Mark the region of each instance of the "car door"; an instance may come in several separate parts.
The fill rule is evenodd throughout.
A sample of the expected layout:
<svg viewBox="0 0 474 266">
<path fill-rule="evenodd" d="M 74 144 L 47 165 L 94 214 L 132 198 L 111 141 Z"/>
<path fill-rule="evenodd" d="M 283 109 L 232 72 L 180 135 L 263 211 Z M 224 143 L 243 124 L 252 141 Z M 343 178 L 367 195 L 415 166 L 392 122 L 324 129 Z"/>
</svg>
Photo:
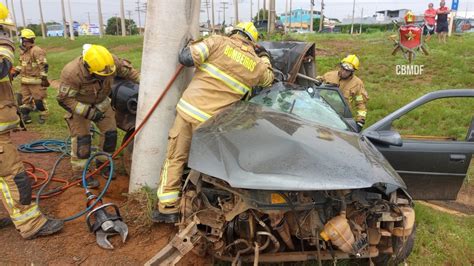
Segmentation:
<svg viewBox="0 0 474 266">
<path fill-rule="evenodd" d="M 406 183 L 409 193 L 414 199 L 433 200 L 455 200 L 460 189 L 467 175 L 474 149 L 474 89 L 457 90 L 445 90 L 429 93 L 401 108 L 364 130 L 362 134 L 372 141 L 372 142 L 385 157 Z M 454 128 L 458 133 L 458 137 L 432 136 L 428 134 L 404 134 L 407 129 L 397 129 L 395 124 L 409 114 L 427 105 L 431 106 L 428 111 L 433 110 L 437 113 L 430 116 L 424 114 L 417 117 L 418 121 L 413 122 L 410 130 L 424 130 L 423 125 L 419 125 L 419 121 L 435 119 L 428 124 L 437 127 L 431 131 L 442 131 L 449 122 L 452 127 L 445 129 L 452 134 Z M 436 101 L 463 101 L 464 105 L 455 104 L 437 105 Z M 458 129 L 458 124 L 466 125 L 465 133 Z M 462 107 L 460 112 L 450 112 L 455 107 Z M 463 117 L 461 122 L 457 121 L 459 116 Z M 455 127 L 452 126 L 452 121 L 456 121 Z M 443 112 L 447 117 L 442 117 Z"/>
</svg>

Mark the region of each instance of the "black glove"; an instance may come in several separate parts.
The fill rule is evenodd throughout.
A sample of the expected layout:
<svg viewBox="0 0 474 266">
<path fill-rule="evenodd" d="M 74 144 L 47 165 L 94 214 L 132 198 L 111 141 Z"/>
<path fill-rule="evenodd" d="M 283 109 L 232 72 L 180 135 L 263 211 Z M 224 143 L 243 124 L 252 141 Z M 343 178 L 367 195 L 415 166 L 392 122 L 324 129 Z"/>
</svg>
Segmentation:
<svg viewBox="0 0 474 266">
<path fill-rule="evenodd" d="M 256 53 L 259 56 L 257 57 L 261 57 L 265 56 L 269 58 L 270 60 L 271 58 L 270 53 L 265 49 L 266 48 L 258 44 L 256 44 L 254 49 Z"/>
<path fill-rule="evenodd" d="M 89 119 L 94 122 L 96 123 L 99 122 L 104 119 L 105 116 L 104 113 L 100 112 L 99 110 L 95 109 L 95 112 L 94 110 L 90 116 L 89 114 Z"/>
<path fill-rule="evenodd" d="M 358 132 L 360 132 L 364 126 L 365 124 L 365 120 L 359 120 L 361 121 L 356 121 L 356 124 L 358 128 Z"/>
<path fill-rule="evenodd" d="M 41 86 L 45 88 L 46 88 L 50 86 L 50 82 L 48 81 L 47 76 L 42 76 L 41 81 Z"/>
</svg>

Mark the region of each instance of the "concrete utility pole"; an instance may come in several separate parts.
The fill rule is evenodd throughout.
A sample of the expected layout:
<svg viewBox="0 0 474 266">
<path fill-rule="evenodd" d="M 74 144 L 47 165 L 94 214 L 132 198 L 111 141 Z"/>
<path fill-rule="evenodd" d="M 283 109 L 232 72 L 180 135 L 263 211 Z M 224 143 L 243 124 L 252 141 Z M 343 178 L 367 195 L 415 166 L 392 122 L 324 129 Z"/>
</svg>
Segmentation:
<svg viewBox="0 0 474 266">
<path fill-rule="evenodd" d="M 289 16 L 289 30 L 291 30 L 292 26 L 292 0 L 290 0 L 290 9 L 289 13 L 290 11 Z"/>
<path fill-rule="evenodd" d="M 131 15 L 132 11 L 131 10 L 127 10 L 128 17 L 129 23 L 128 29 L 129 35 L 132 35 L 132 25 L 131 20 L 132 22 Z"/>
<path fill-rule="evenodd" d="M 313 33 L 313 23 L 314 25 L 313 21 L 314 23 L 313 19 L 314 5 L 314 0 L 311 0 L 310 3 L 310 32 Z"/>
<path fill-rule="evenodd" d="M 214 0 L 211 0 L 211 9 L 212 13 L 211 17 L 212 23 L 211 21 L 212 27 L 211 33 L 214 33 L 215 27 L 215 15 L 214 4 Z"/>
<path fill-rule="evenodd" d="M 234 0 L 234 12 L 235 24 L 233 25 L 237 25 L 239 23 L 239 19 L 238 4 L 238 0 Z"/>
<path fill-rule="evenodd" d="M 206 14 L 207 12 L 207 19 L 208 29 L 211 30 L 211 23 L 210 19 L 209 4 L 210 6 L 209 0 L 205 0 Z"/>
<path fill-rule="evenodd" d="M 362 30 L 363 16 L 364 9 L 362 7 L 361 12 L 361 16 L 360 27 L 359 34 L 362 34 Z"/>
<path fill-rule="evenodd" d="M 63 18 L 63 34 L 64 38 L 67 38 L 68 33 L 67 31 L 67 27 L 66 18 L 65 9 L 64 0 L 61 0 L 62 20 Z"/>
<path fill-rule="evenodd" d="M 324 21 L 324 0 L 321 0 L 321 10 L 320 19 L 319 32 L 322 32 L 323 31 Z"/>
<path fill-rule="evenodd" d="M 250 22 L 253 22 L 253 2 L 254 1 L 250 0 Z"/>
<path fill-rule="evenodd" d="M 119 18 L 117 13 L 115 14 L 116 26 L 116 35 L 119 35 Z"/>
<path fill-rule="evenodd" d="M 124 0 L 121 0 L 120 3 L 120 10 L 121 22 L 121 26 L 122 36 L 125 37 L 126 35 L 126 30 L 125 17 L 124 4 Z"/>
<path fill-rule="evenodd" d="M 88 18 L 88 25 L 91 25 L 91 21 L 90 12 L 87 12 Z"/>
<path fill-rule="evenodd" d="M 285 19 L 284 30 L 285 34 L 287 33 L 288 23 L 288 0 L 286 0 L 285 3 Z"/>
<path fill-rule="evenodd" d="M 260 21 L 260 0 L 257 0 L 257 22 Z"/>
<path fill-rule="evenodd" d="M 263 20 L 267 19 L 268 20 L 266 9 L 266 0 L 263 0 Z M 268 22 L 267 23 L 268 25 Z"/>
<path fill-rule="evenodd" d="M 24 9 L 23 4 L 23 0 L 20 0 L 20 6 L 22 18 L 23 27 L 26 28 L 27 25 L 25 20 Z"/>
<path fill-rule="evenodd" d="M 43 17 L 42 6 L 41 0 L 38 0 L 39 6 L 40 19 L 41 23 L 42 37 L 44 40 L 46 37 L 46 33 L 44 21 Z"/>
<path fill-rule="evenodd" d="M 223 10 L 223 23 L 221 24 L 225 25 L 226 18 L 226 14 L 225 10 L 229 8 L 226 6 L 230 3 L 226 2 L 221 2 L 222 6 L 221 7 Z"/>
<path fill-rule="evenodd" d="M 104 29 L 102 13 L 101 2 L 101 0 L 97 0 L 98 13 L 99 23 L 99 31 L 100 37 L 101 39 L 104 35 Z"/>
<path fill-rule="evenodd" d="M 14 5 L 14 4 L 13 0 L 11 0 L 11 10 L 13 18 L 15 25 L 16 28 L 18 26 L 16 16 Z"/>
<path fill-rule="evenodd" d="M 276 18 L 275 5 L 275 0 L 269 0 L 269 10 L 268 27 L 268 33 L 271 34 L 275 31 L 275 22 Z"/>
<path fill-rule="evenodd" d="M 145 29 L 145 35 L 141 69 L 141 79 L 136 124 L 140 124 L 175 72 L 178 66 L 178 54 L 181 48 L 185 46 L 188 39 L 199 39 L 199 27 L 200 1 L 194 0 L 175 0 L 171 1 L 148 1 L 147 24 L 154 26 Z M 171 126 L 175 117 L 175 107 L 181 95 L 182 91 L 188 84 L 192 76 L 193 69 L 188 68 L 177 79 L 163 100 L 142 130 L 135 138 L 132 168 L 129 188 L 130 192 L 136 191 L 145 185 L 154 187 L 158 184 L 161 167 L 165 157 L 168 137 L 168 130 Z M 156 75 L 157 70 L 160 74 Z"/>
<path fill-rule="evenodd" d="M 70 0 L 68 0 L 68 7 L 69 23 L 69 28 L 70 38 L 71 40 L 75 40 L 74 31 L 74 26 L 73 26 L 74 24 L 71 11 L 71 5 Z"/>
<path fill-rule="evenodd" d="M 137 8 L 136 10 L 138 14 L 138 23 L 139 35 L 142 35 L 141 26 L 141 11 L 140 0 L 139 0 L 135 3 L 137 4 Z"/>
<path fill-rule="evenodd" d="M 353 3 L 352 19 L 350 34 L 352 35 L 353 34 L 354 26 L 355 9 L 355 3 L 356 1 L 354 0 Z"/>
</svg>

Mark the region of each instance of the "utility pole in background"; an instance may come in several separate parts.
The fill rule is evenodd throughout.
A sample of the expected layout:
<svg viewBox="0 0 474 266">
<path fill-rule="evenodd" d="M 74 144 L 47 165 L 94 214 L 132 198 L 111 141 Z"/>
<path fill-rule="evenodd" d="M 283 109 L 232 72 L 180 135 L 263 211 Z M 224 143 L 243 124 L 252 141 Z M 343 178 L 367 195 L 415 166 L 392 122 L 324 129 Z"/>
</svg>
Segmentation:
<svg viewBox="0 0 474 266">
<path fill-rule="evenodd" d="M 313 21 L 314 23 L 313 19 L 314 7 L 314 0 L 310 0 L 310 6 L 311 4 L 310 9 L 310 32 L 313 33 L 313 23 L 314 25 Z"/>
<path fill-rule="evenodd" d="M 351 28 L 350 32 L 351 36 L 353 34 L 354 26 L 355 9 L 355 0 L 353 2 L 352 18 Z"/>
<path fill-rule="evenodd" d="M 38 0 L 39 6 L 40 18 L 41 24 L 42 38 L 45 39 L 46 37 L 46 31 L 43 17 L 42 6 L 41 0 Z"/>
<path fill-rule="evenodd" d="M 104 35 L 104 29 L 102 13 L 101 2 L 101 0 L 97 0 L 98 13 L 99 23 L 99 31 L 100 37 L 101 39 Z"/>
<path fill-rule="evenodd" d="M 27 25 L 25 20 L 24 9 L 23 4 L 23 0 L 20 0 L 20 6 L 22 18 L 23 27 L 26 28 Z"/>
<path fill-rule="evenodd" d="M 66 38 L 67 38 L 68 33 L 67 30 L 68 30 L 67 27 L 66 19 L 65 8 L 64 0 L 61 0 L 62 20 L 63 18 L 63 37 Z"/>
<path fill-rule="evenodd" d="M 215 15 L 214 4 L 214 0 L 211 0 L 211 9 L 212 13 L 211 18 L 212 22 L 211 25 L 212 23 L 212 28 L 211 33 L 214 33 L 215 27 Z"/>
<path fill-rule="evenodd" d="M 138 23 L 139 35 L 142 35 L 141 26 L 141 13 L 140 0 L 139 0 L 135 3 L 137 4 L 137 8 L 136 10 L 138 14 Z"/>
<path fill-rule="evenodd" d="M 226 6 L 230 3 L 227 2 L 221 2 L 222 6 L 221 7 L 223 10 L 223 23 L 221 24 L 225 25 L 226 17 L 225 12 L 226 14 L 225 10 L 229 8 Z"/>
<path fill-rule="evenodd" d="M 166 85 L 179 66 L 178 59 L 179 50 L 184 46 L 189 38 L 199 39 L 199 31 L 200 1 L 179 0 L 167 1 L 158 1 L 152 0 L 148 2 L 147 15 L 147 24 L 152 26 L 146 28 L 143 51 L 141 70 L 141 77 L 136 124 L 140 124 L 156 100 L 163 92 Z M 193 68 L 187 68 L 180 75 L 173 84 L 161 103 L 143 128 L 135 138 L 132 168 L 129 188 L 130 192 L 136 191 L 145 186 L 156 187 L 159 181 L 159 174 L 165 157 L 168 137 L 168 130 L 171 126 L 175 118 L 175 107 L 183 90 L 192 78 Z M 157 68 L 161 74 L 156 75 Z"/>
<path fill-rule="evenodd" d="M 90 12 L 86 12 L 88 16 L 88 25 L 91 25 L 91 21 Z"/>
<path fill-rule="evenodd" d="M 285 17 L 284 32 L 286 35 L 288 28 L 288 0 L 286 0 L 285 3 Z"/>
<path fill-rule="evenodd" d="M 15 25 L 15 27 L 18 27 L 16 16 L 15 11 L 14 4 L 13 0 L 11 0 L 11 9 L 13 18 Z"/>
<path fill-rule="evenodd" d="M 257 0 L 257 13 L 258 11 L 257 16 L 257 22 L 261 21 L 260 20 L 260 0 Z"/>
<path fill-rule="evenodd" d="M 119 33 L 119 18 L 117 13 L 115 13 L 116 27 L 116 34 L 118 37 Z"/>
<path fill-rule="evenodd" d="M 324 0 L 321 0 L 321 10 L 320 19 L 319 32 L 322 32 L 323 31 L 324 21 Z"/>
<path fill-rule="evenodd" d="M 360 27 L 359 34 L 362 34 L 362 29 L 363 15 L 364 10 L 362 7 L 361 12 L 361 16 Z"/>
<path fill-rule="evenodd" d="M 70 38 L 71 40 L 75 40 L 74 31 L 74 26 L 73 26 L 74 24 L 71 11 L 71 5 L 70 0 L 68 0 L 68 8 L 69 22 L 69 26 Z"/>
<path fill-rule="evenodd" d="M 250 0 L 250 22 L 253 22 L 253 2 L 254 1 Z"/>
<path fill-rule="evenodd" d="M 234 26 L 238 24 L 239 23 L 239 19 L 238 4 L 238 0 L 234 0 L 234 12 L 235 22 Z"/>
<path fill-rule="evenodd" d="M 275 0 L 269 0 L 269 10 L 268 25 L 268 31 L 266 31 L 270 34 L 274 33 L 275 27 L 276 14 L 275 7 Z"/>
<path fill-rule="evenodd" d="M 129 23 L 128 30 L 130 37 L 132 34 L 132 22 L 131 24 L 132 20 L 131 15 L 132 11 L 130 10 L 125 11 L 127 12 L 128 16 Z"/>
<path fill-rule="evenodd" d="M 120 9 L 121 25 L 122 37 L 125 37 L 126 35 L 126 30 L 125 17 L 124 4 L 124 0 L 120 0 Z"/>
<path fill-rule="evenodd" d="M 267 19 L 268 20 L 266 9 L 266 0 L 263 0 L 263 20 Z M 268 25 L 268 22 L 267 23 Z"/>
</svg>

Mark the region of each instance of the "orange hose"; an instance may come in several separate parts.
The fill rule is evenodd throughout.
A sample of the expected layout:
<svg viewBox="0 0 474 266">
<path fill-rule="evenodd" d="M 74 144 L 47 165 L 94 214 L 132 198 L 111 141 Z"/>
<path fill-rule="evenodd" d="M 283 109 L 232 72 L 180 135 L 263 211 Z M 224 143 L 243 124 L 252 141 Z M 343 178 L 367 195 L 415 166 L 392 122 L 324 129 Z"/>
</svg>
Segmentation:
<svg viewBox="0 0 474 266">
<path fill-rule="evenodd" d="M 164 90 L 160 95 L 137 128 L 134 131 L 116 151 L 112 154 L 112 158 L 115 159 L 130 143 L 137 134 L 144 126 L 153 113 L 156 109 L 173 84 L 185 66 L 179 65 L 177 69 L 172 77 L 168 82 Z M 46 180 L 39 184 L 35 184 L 33 187 L 35 188 L 41 186 L 48 178 L 48 173 L 45 169 L 36 168 L 32 163 L 25 161 L 24 163 L 30 166 L 32 168 L 27 170 L 27 174 L 31 177 L 37 182 L 39 180 Z M 52 181 L 63 183 L 66 184 L 57 192 L 52 194 L 46 195 L 39 197 L 42 199 L 49 198 L 60 194 L 69 188 L 78 184 L 82 182 L 82 179 L 69 183 L 67 180 L 58 178 L 52 178 Z M 110 163 L 106 161 L 92 172 L 88 174 L 86 178 L 88 178 L 96 174 Z M 36 170 L 42 173 L 44 177 L 39 177 L 35 174 Z M 36 198 L 36 195 L 33 195 L 33 198 Z"/>
</svg>

